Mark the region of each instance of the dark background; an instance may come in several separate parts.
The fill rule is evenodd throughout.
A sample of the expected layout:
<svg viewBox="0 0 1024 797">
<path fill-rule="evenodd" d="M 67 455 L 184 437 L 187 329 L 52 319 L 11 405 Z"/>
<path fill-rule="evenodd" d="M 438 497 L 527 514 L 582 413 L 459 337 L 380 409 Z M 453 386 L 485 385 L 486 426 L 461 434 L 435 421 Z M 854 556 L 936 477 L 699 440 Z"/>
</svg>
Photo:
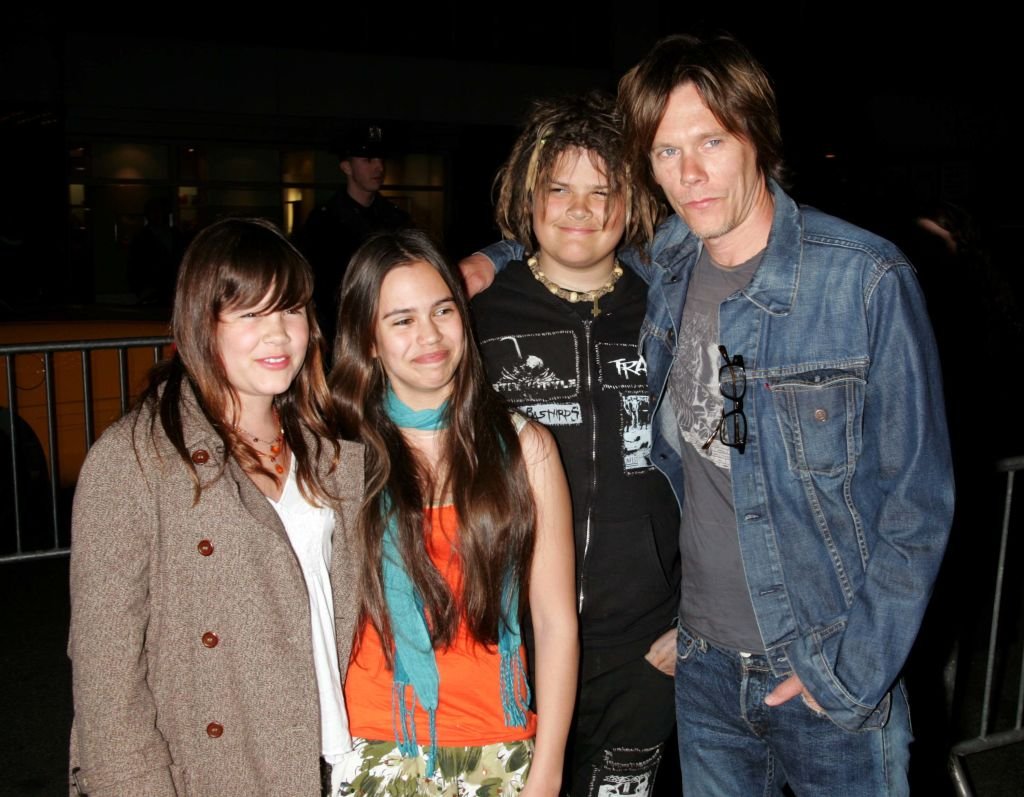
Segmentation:
<svg viewBox="0 0 1024 797">
<path fill-rule="evenodd" d="M 3 12 L 0 22 L 0 151 L 2 235 L 26 234 L 44 242 L 41 269 L 58 268 L 67 258 L 68 139 L 85 136 L 184 137 L 197 131 L 221 140 L 296 142 L 326 147 L 331 118 L 382 115 L 407 145 L 455 151 L 446 187 L 452 200 L 444 238 L 454 256 L 491 239 L 490 182 L 532 97 L 576 91 L 592 86 L 613 91 L 618 78 L 661 36 L 674 32 L 732 32 L 749 46 L 775 79 L 793 191 L 797 198 L 894 237 L 920 207 L 938 199 L 969 206 L 993 244 L 1005 249 L 1021 225 L 1021 160 L 1014 145 L 1020 46 L 1008 13 L 989 0 L 944 9 L 933 3 L 861 3 L 737 3 L 706 9 L 697 4 L 641 2 L 567 9 L 554 4 L 518 5 L 445 2 L 400 7 L 390 3 L 337 4 L 325 10 L 307 6 L 275 8 L 282 18 L 262 19 L 248 7 L 140 5 L 117 16 L 74 7 L 64 14 L 30 8 Z M 266 86 L 290 101 L 259 110 L 259 124 L 244 125 L 236 112 L 213 118 L 218 80 L 231 92 L 244 78 L 231 70 L 261 48 L 291 62 L 290 85 Z M 486 72 L 494 80 L 428 86 L 445 102 L 426 96 L 414 80 L 421 67 L 453 63 L 455 76 Z M 178 49 L 184 69 L 196 52 L 221 54 L 220 68 L 178 86 L 165 63 Z M 136 48 L 113 89 L 95 87 L 114 69 L 119 48 Z M 317 103 L 337 89 L 360 100 Z M 377 92 L 389 95 L 377 103 L 362 97 Z M 140 54 L 152 51 L 152 70 Z"/>
</svg>

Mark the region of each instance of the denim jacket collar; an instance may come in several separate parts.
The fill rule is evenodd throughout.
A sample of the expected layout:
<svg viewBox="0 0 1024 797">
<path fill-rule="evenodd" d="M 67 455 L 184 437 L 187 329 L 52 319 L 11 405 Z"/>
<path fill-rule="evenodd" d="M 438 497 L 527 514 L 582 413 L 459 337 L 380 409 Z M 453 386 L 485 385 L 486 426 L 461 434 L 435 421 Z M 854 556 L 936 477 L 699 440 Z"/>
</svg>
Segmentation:
<svg viewBox="0 0 1024 797">
<path fill-rule="evenodd" d="M 768 181 L 774 205 L 772 226 L 760 265 L 751 281 L 740 293 L 753 303 L 772 315 L 785 315 L 790 312 L 797 293 L 803 256 L 803 221 L 799 206 L 782 189 L 773 179 Z M 680 216 L 674 214 L 661 225 L 651 251 L 654 263 L 667 280 L 673 280 L 680 264 L 686 264 L 684 282 L 688 282 L 689 274 L 703 247 L 703 241 L 690 231 Z M 625 255 L 626 262 L 636 262 L 638 256 Z"/>
<path fill-rule="evenodd" d="M 760 265 L 750 282 L 742 292 L 751 302 L 773 315 L 787 315 L 792 308 L 799 284 L 801 266 L 803 259 L 803 223 L 798 205 L 784 193 L 774 180 L 770 180 L 769 185 L 774 201 L 773 223 Z"/>
</svg>

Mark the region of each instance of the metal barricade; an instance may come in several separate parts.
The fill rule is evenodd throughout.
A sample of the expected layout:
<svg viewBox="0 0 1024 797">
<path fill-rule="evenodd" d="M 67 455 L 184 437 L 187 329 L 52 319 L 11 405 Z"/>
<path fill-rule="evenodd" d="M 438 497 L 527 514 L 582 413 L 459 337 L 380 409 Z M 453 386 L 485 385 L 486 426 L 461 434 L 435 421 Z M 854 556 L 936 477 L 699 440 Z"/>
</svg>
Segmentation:
<svg viewBox="0 0 1024 797">
<path fill-rule="evenodd" d="M 974 797 L 975 793 L 966 765 L 969 756 L 998 750 L 1024 741 L 1024 654 L 1020 653 L 1021 641 L 1018 634 L 1001 627 L 1001 619 L 1019 620 L 1022 607 L 1007 606 L 1004 588 L 1011 585 L 1018 589 L 1024 570 L 1012 567 L 1008 560 L 1015 553 L 1019 556 L 1019 545 L 1015 548 L 1011 530 L 1015 517 L 1013 513 L 1013 492 L 1016 473 L 1024 468 L 1024 455 L 1000 460 L 997 465 L 998 471 L 1006 474 L 1006 485 L 987 650 L 983 688 L 980 700 L 980 721 L 977 735 L 954 744 L 950 750 L 949 767 L 956 793 L 964 797 Z M 1011 607 L 1019 614 L 1009 614 Z"/>
<path fill-rule="evenodd" d="M 172 339 L 165 337 L 128 338 L 0 345 L 0 377 L 5 383 L 0 413 L 0 456 L 11 467 L 0 488 L 8 492 L 0 500 L 4 506 L 0 521 L 0 563 L 68 554 L 68 513 L 70 497 L 82 460 L 98 435 L 129 408 L 139 378 L 163 356 Z M 97 354 L 110 350 L 110 357 Z"/>
</svg>

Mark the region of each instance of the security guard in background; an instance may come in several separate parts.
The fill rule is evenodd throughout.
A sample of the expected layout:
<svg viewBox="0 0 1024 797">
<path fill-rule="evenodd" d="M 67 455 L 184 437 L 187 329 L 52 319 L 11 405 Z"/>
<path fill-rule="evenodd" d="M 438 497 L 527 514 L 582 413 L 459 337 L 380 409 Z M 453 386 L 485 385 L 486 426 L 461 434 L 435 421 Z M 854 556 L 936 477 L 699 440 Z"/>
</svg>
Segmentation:
<svg viewBox="0 0 1024 797">
<path fill-rule="evenodd" d="M 373 232 L 412 226 L 412 221 L 408 214 L 379 194 L 385 175 L 381 127 L 370 126 L 350 132 L 343 137 L 338 147 L 339 167 L 347 182 L 328 201 L 311 212 L 304 226 L 295 236 L 295 244 L 312 265 L 315 277 L 314 297 L 319 321 L 329 348 L 333 345 L 336 322 L 338 290 L 349 261 L 362 242 Z"/>
</svg>

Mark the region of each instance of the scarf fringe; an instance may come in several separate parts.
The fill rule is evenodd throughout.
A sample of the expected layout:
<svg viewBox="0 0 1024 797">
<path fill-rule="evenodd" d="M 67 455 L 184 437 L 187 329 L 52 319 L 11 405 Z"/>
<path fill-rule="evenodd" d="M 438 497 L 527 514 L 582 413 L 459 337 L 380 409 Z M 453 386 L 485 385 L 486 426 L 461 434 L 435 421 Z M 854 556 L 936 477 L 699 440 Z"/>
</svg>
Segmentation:
<svg viewBox="0 0 1024 797">
<path fill-rule="evenodd" d="M 415 709 L 416 699 L 415 690 L 409 682 L 401 682 L 396 678 L 393 685 L 392 695 L 393 731 L 398 749 L 404 758 L 415 758 L 419 754 L 415 720 Z M 426 709 L 429 719 L 429 740 L 426 777 L 432 777 L 435 771 L 438 750 L 436 728 L 436 709 Z"/>
<path fill-rule="evenodd" d="M 532 695 L 526 678 L 519 649 L 511 651 L 501 651 L 500 668 L 501 692 L 505 726 L 524 728 L 528 725 L 526 713 Z"/>
<path fill-rule="evenodd" d="M 415 707 L 415 691 L 411 702 L 407 697 L 411 684 L 400 681 L 396 678 L 393 684 L 392 694 L 393 732 L 399 749 L 403 756 L 408 757 L 416 755 L 417 742 L 414 711 Z"/>
</svg>

